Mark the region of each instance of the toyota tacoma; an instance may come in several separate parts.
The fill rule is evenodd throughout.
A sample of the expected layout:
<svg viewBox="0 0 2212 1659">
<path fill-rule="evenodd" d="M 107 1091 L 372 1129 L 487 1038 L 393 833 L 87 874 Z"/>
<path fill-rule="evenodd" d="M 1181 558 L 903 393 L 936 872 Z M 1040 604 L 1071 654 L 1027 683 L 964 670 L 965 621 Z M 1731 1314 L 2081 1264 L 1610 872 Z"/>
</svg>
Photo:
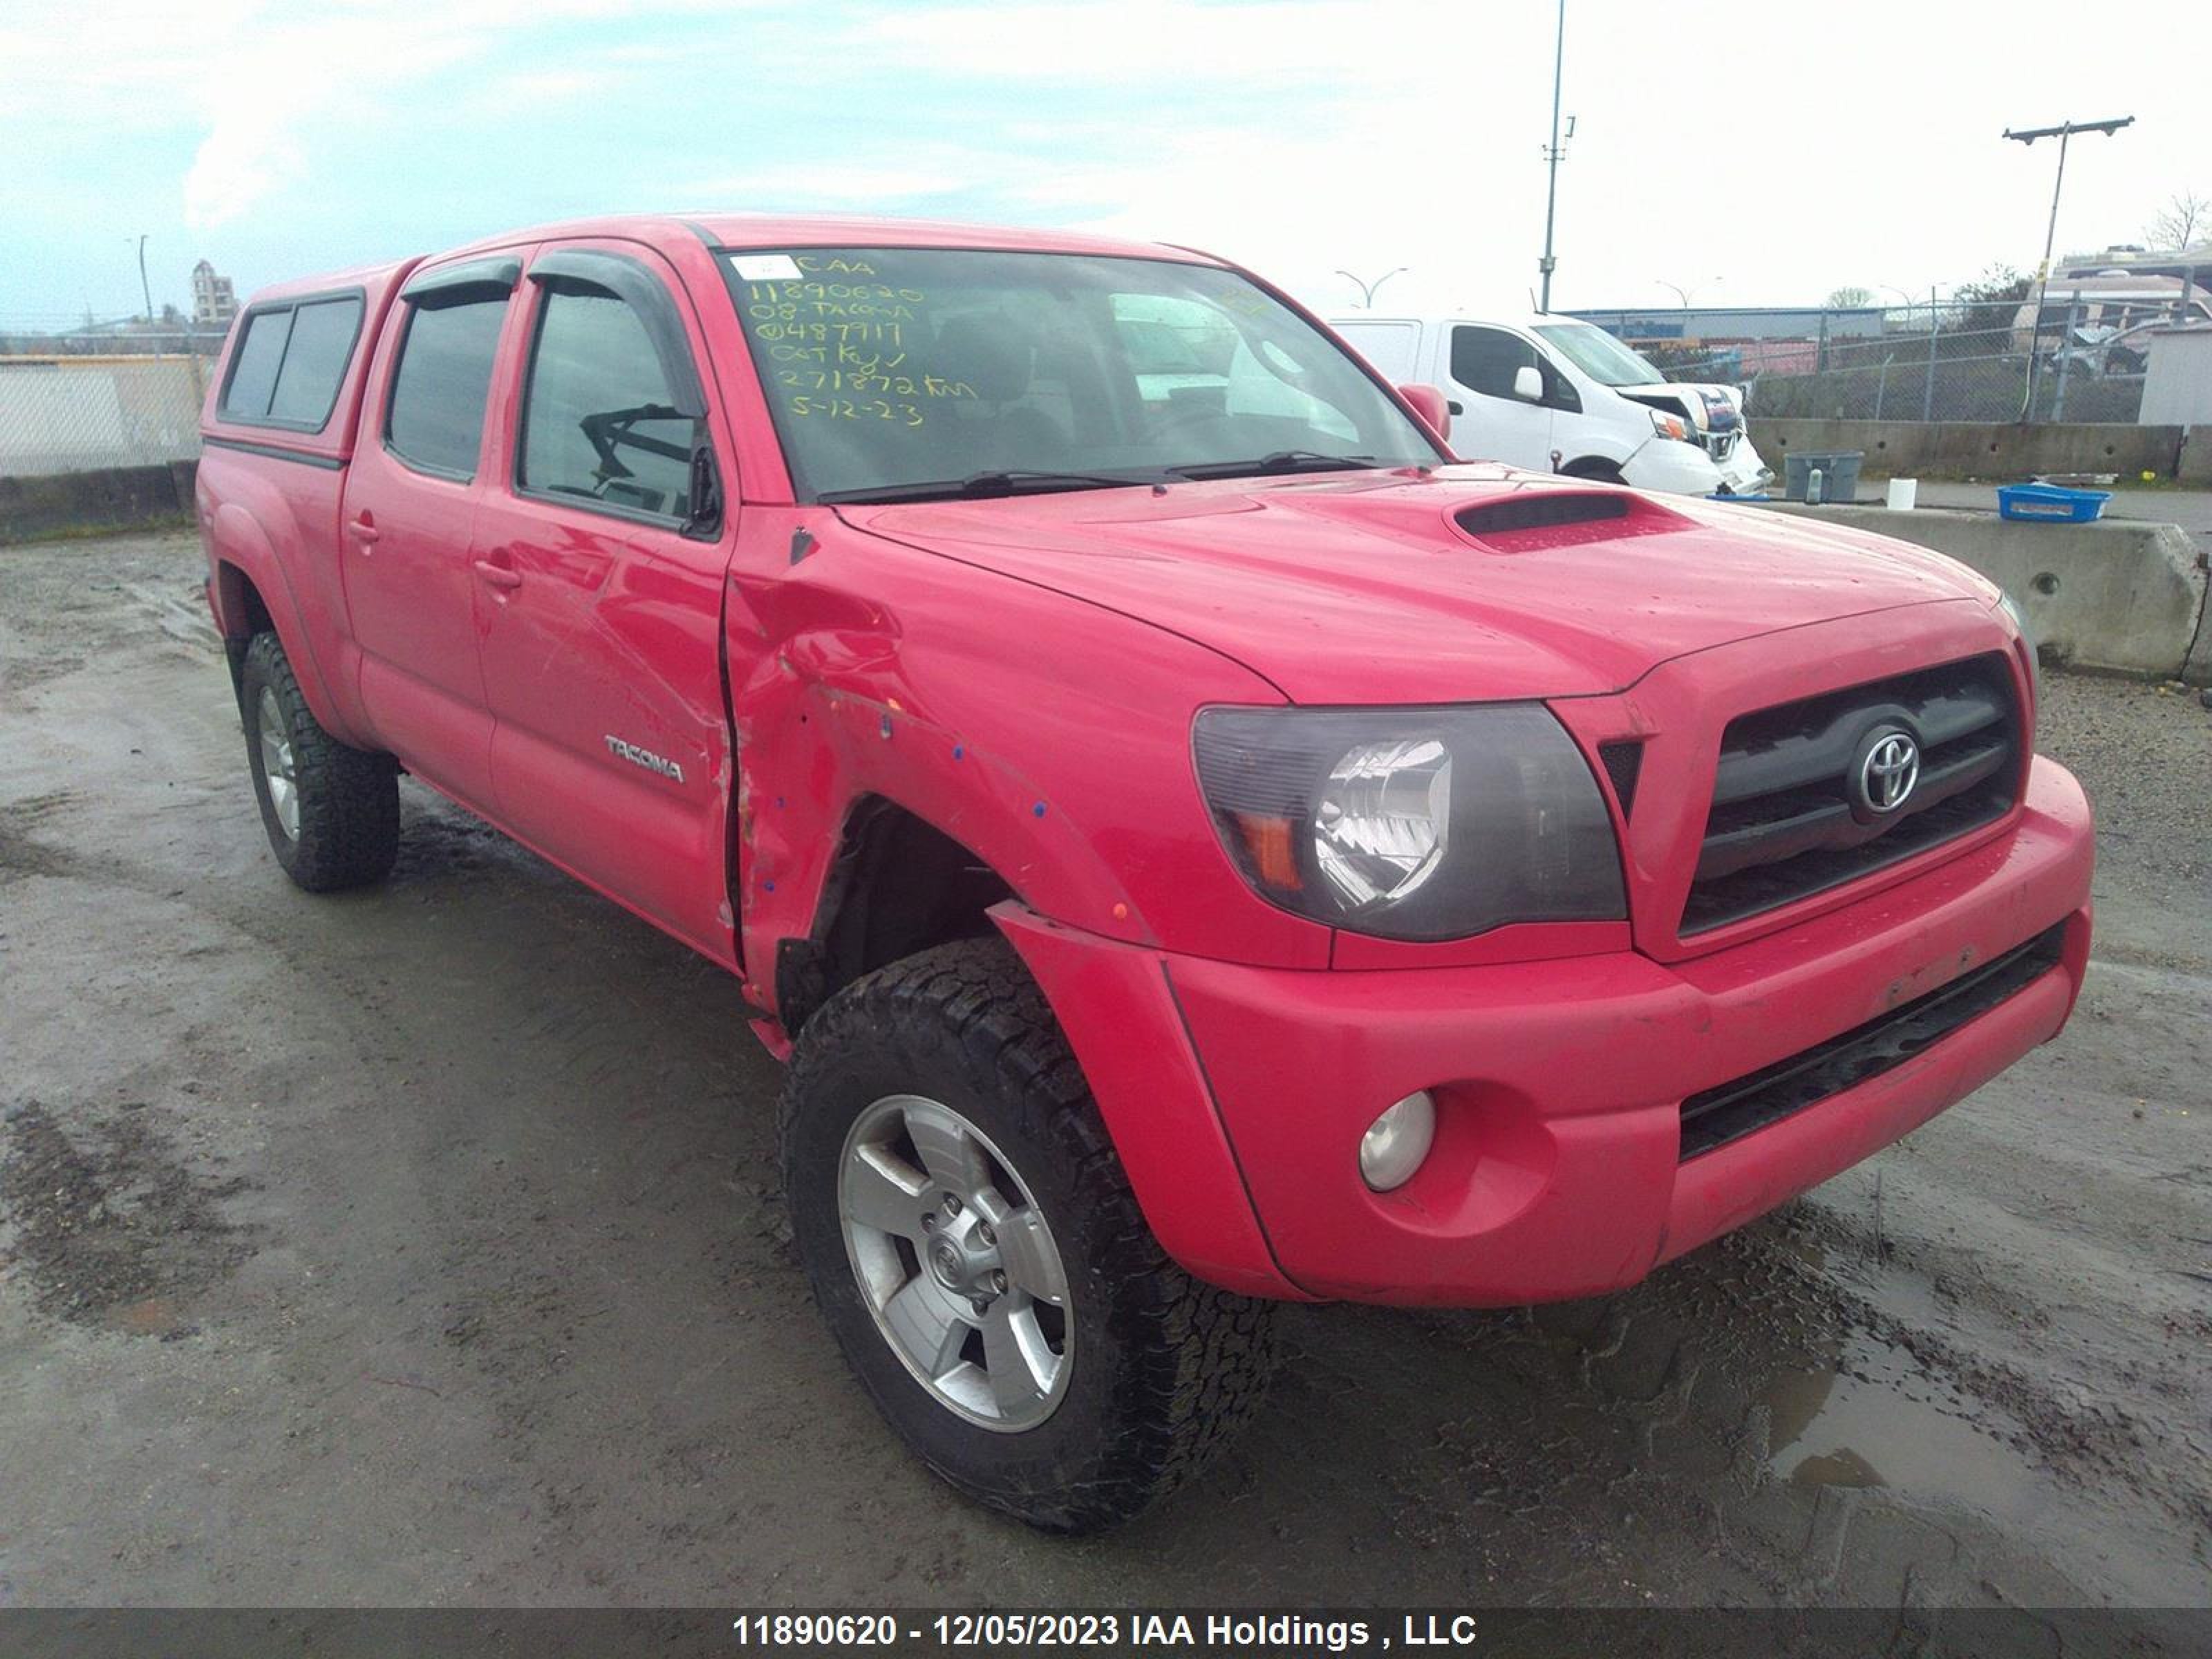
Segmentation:
<svg viewBox="0 0 2212 1659">
<path fill-rule="evenodd" d="M 317 893 L 376 883 L 394 866 L 403 770 L 739 977 L 759 1040 L 787 1064 L 780 1149 L 796 1245 L 830 1331 L 891 1428 L 954 1487 L 1042 1528 L 1078 1532 L 1128 1516 L 1181 1480 L 1254 1408 L 1267 1372 L 1272 1304 L 1513 1304 L 1613 1291 L 1894 1142 L 2061 1030 L 2088 955 L 2092 823 L 2075 780 L 2035 751 L 2036 660 L 2001 591 L 1941 556 L 1849 529 L 1454 459 L 1440 392 L 1389 383 L 1279 289 L 1206 253 L 1068 234 L 878 221 L 705 216 L 573 222 L 267 289 L 237 319 L 206 404 L 197 507 L 263 824 L 283 871 Z"/>
</svg>

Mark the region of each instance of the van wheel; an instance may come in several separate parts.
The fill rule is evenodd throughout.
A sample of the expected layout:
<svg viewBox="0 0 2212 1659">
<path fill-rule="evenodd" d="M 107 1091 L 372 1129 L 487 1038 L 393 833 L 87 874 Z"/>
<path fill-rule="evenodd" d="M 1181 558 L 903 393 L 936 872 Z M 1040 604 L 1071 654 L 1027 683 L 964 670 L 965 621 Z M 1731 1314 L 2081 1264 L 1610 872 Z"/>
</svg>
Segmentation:
<svg viewBox="0 0 2212 1659">
<path fill-rule="evenodd" d="M 322 728 L 307 703 L 276 635 L 266 630 L 253 637 L 244 659 L 239 696 L 251 770 L 264 827 L 277 861 L 297 886 L 312 892 L 334 891 L 379 882 L 389 873 L 397 857 L 399 828 L 397 768 L 390 757 L 356 750 L 338 742 Z"/>
<path fill-rule="evenodd" d="M 1612 484 L 1624 484 L 1626 481 L 1619 467 L 1609 462 L 1597 459 L 1581 459 L 1567 464 L 1561 468 L 1561 476 Z"/>
<path fill-rule="evenodd" d="M 829 1001 L 800 1033 L 781 1100 L 782 1166 L 795 1239 L 823 1316 L 864 1388 L 911 1450 L 962 1493 L 1048 1532 L 1086 1532 L 1129 1518 L 1182 1481 L 1252 1413 L 1273 1357 L 1269 1306 L 1194 1281 L 1167 1257 L 1146 1226 L 1078 1066 L 1041 994 L 1003 941 L 971 939 L 927 951 L 859 980 Z"/>
</svg>

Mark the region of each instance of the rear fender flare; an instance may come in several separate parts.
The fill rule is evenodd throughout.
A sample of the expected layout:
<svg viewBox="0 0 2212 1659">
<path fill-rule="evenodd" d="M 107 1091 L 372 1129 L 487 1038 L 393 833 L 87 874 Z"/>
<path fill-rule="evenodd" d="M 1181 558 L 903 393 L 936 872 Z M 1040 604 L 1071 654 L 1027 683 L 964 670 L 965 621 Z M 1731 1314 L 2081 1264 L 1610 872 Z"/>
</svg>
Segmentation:
<svg viewBox="0 0 2212 1659">
<path fill-rule="evenodd" d="M 326 731 L 356 747 L 368 747 L 340 710 L 301 616 L 298 600 L 266 530 L 249 510 L 234 501 L 216 507 L 210 519 L 208 533 L 212 571 L 210 596 L 216 619 L 228 644 L 234 648 L 252 635 L 252 624 L 244 585 L 250 582 L 281 642 L 310 709 Z"/>
</svg>

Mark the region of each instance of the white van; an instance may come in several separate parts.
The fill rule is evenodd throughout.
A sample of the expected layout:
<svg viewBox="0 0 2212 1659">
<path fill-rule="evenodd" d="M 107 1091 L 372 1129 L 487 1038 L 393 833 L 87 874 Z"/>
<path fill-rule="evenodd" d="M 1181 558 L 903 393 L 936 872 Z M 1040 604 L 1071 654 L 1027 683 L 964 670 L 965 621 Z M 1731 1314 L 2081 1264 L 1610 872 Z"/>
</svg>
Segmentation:
<svg viewBox="0 0 2212 1659">
<path fill-rule="evenodd" d="M 1391 383 L 1426 382 L 1443 389 L 1453 419 L 1450 443 L 1462 456 L 1679 494 L 1753 493 L 1771 477 L 1745 430 L 1742 392 L 1735 386 L 1671 382 L 1637 352 L 1592 324 L 1555 313 L 1510 319 L 1391 317 L 1364 312 L 1329 317 L 1328 323 Z"/>
</svg>

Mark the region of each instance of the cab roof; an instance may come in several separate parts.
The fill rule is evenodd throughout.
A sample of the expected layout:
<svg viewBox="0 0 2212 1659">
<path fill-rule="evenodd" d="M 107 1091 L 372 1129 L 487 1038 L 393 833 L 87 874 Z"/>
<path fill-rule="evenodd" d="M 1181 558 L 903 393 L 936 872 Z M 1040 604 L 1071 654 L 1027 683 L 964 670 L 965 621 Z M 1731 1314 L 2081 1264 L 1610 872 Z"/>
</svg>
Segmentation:
<svg viewBox="0 0 2212 1659">
<path fill-rule="evenodd" d="M 762 249 L 798 246 L 896 246 L 985 249 L 1143 258 L 1196 263 L 1218 263 L 1212 256 L 1180 247 L 1056 229 L 985 225 L 878 216 L 701 212 L 659 215 L 619 216 L 567 221 L 503 233 L 452 252 L 468 252 L 557 238 L 589 237 L 626 238 L 651 243 L 699 240 L 718 247 Z"/>
<path fill-rule="evenodd" d="M 740 250 L 812 246 L 894 246 L 980 249 L 1149 258 L 1213 265 L 1226 263 L 1201 251 L 1062 230 L 875 216 L 745 214 L 709 211 L 687 214 L 609 216 L 557 222 L 501 232 L 459 246 L 274 283 L 251 294 L 246 308 L 317 294 L 357 288 L 378 294 L 425 263 L 563 238 L 625 239 L 653 245 L 701 244 Z"/>
<path fill-rule="evenodd" d="M 274 302 L 359 289 L 372 294 L 381 291 L 396 279 L 403 277 L 416 261 L 410 258 L 394 261 L 389 260 L 276 282 L 253 291 L 240 308 L 241 312 Z"/>
</svg>

